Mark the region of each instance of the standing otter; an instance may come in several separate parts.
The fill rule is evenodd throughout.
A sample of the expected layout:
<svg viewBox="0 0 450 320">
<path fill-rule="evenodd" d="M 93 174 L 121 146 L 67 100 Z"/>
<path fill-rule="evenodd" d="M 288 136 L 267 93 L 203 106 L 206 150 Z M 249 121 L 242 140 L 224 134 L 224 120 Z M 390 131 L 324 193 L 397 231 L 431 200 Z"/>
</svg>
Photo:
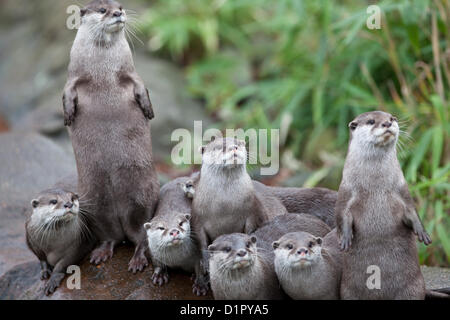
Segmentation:
<svg viewBox="0 0 450 320">
<path fill-rule="evenodd" d="M 147 231 L 148 241 L 154 272 L 152 276 L 153 283 L 161 286 L 169 281 L 167 267 L 181 269 L 188 272 L 194 272 L 200 256 L 200 252 L 191 231 L 190 219 L 191 217 L 191 201 L 184 196 L 183 186 L 189 178 L 187 177 L 181 177 L 167 183 L 161 188 L 159 201 L 154 218 L 149 223 L 145 223 L 144 226 Z"/>
<path fill-rule="evenodd" d="M 145 230 L 141 226 L 152 218 L 159 192 L 159 184 L 153 164 L 150 128 L 149 120 L 154 117 L 152 107 L 147 90 L 135 70 L 130 48 L 124 34 L 124 26 L 126 22 L 126 13 L 118 2 L 108 0 L 94 0 L 81 10 L 82 22 L 77 34 L 71 51 L 68 78 L 63 95 L 64 120 L 69 129 L 78 169 L 79 191 L 90 200 L 90 210 L 94 216 L 93 231 L 101 243 L 91 254 L 91 262 L 97 264 L 112 257 L 114 245 L 127 239 L 134 243 L 136 250 L 129 264 L 129 270 L 135 272 L 144 268 L 148 263 L 144 253 L 147 248 Z"/>
<path fill-rule="evenodd" d="M 72 181 L 76 182 L 76 178 L 67 178 L 50 189 L 40 192 L 38 196 L 31 201 L 32 211 L 25 224 L 27 245 L 40 261 L 41 269 L 41 280 L 49 279 L 44 288 L 45 295 L 48 295 L 54 292 L 60 284 L 64 277 L 68 266 L 79 263 L 84 256 L 92 250 L 94 241 L 87 226 L 87 220 L 84 211 L 81 210 L 78 195 L 74 192 L 76 188 Z"/>
<path fill-rule="evenodd" d="M 246 164 L 247 154 L 244 141 L 233 138 L 219 138 L 202 147 L 202 165 L 199 178 L 195 188 L 195 196 L 192 203 L 193 226 L 202 254 L 201 270 L 204 275 L 208 266 L 206 250 L 209 244 L 221 235 L 240 232 L 249 234 L 276 215 L 287 213 L 285 208 L 278 199 L 256 192 L 251 179 L 246 170 Z M 205 289 L 207 281 L 203 277 L 198 284 Z M 195 292 L 199 294 L 207 294 L 205 290 Z"/>
<path fill-rule="evenodd" d="M 307 232 L 295 232 L 286 234 L 273 243 L 273 247 L 275 255 L 274 263 L 276 272 L 281 285 L 284 290 L 291 298 L 300 300 L 307 299 L 311 299 L 315 300 L 320 299 L 335 300 L 339 298 L 342 255 L 339 251 L 336 229 L 334 229 L 323 238 L 315 236 Z"/>
<path fill-rule="evenodd" d="M 308 215 L 285 214 L 276 217 L 250 235 L 237 233 L 222 235 L 215 240 L 208 248 L 211 255 L 209 262 L 211 288 L 215 299 L 234 299 L 257 300 L 280 299 L 284 296 L 278 281 L 273 264 L 274 258 L 271 243 L 286 233 L 300 230 L 314 232 L 322 236 L 330 231 L 329 227 L 323 222 L 315 217 Z"/>
<path fill-rule="evenodd" d="M 418 217 L 397 157 L 396 150 L 399 128 L 396 118 L 386 112 L 376 111 L 362 114 L 350 123 L 350 141 L 336 206 L 337 230 L 342 250 L 348 251 L 343 260 L 343 270 L 340 293 L 342 299 L 424 299 L 425 295 L 424 280 L 419 267 L 418 256 L 414 234 L 426 245 L 430 244 L 431 240 Z M 368 267 L 375 266 L 380 272 L 380 289 L 369 289 L 366 283 L 370 274 Z"/>
</svg>

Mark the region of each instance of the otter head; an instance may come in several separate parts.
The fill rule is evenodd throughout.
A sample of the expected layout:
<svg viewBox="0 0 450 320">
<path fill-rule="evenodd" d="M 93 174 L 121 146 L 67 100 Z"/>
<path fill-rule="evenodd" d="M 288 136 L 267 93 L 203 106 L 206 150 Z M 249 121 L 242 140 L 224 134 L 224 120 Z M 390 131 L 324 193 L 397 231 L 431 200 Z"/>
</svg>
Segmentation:
<svg viewBox="0 0 450 320">
<path fill-rule="evenodd" d="M 275 256 L 275 265 L 284 268 L 304 268 L 312 266 L 323 258 L 321 253 L 322 247 L 322 239 L 305 232 L 294 232 L 292 233 L 288 233 L 272 244 Z"/>
<path fill-rule="evenodd" d="M 187 213 L 178 213 L 168 221 L 165 219 L 158 219 L 158 216 L 150 222 L 143 225 L 147 233 L 148 241 L 150 248 L 164 248 L 177 246 L 191 239 L 191 230 L 190 221 L 191 215 Z"/>
<path fill-rule="evenodd" d="M 207 248 L 211 255 L 209 263 L 210 263 L 210 271 L 219 270 L 226 271 L 246 269 L 254 264 L 257 256 L 257 246 L 256 248 L 257 237 L 245 234 L 235 233 L 220 236 Z"/>
<path fill-rule="evenodd" d="M 35 224 L 44 224 L 52 222 L 65 220 L 66 221 L 74 219 L 79 213 L 79 202 L 78 195 L 72 192 L 59 189 L 49 190 L 40 193 L 37 198 L 36 198 L 31 201 L 32 211 L 31 221 Z"/>
<path fill-rule="evenodd" d="M 104 40 L 105 35 L 113 34 L 123 30 L 127 19 L 126 14 L 120 3 L 112 0 L 93 0 L 80 11 L 82 24 L 81 27 L 87 27 L 94 37 L 98 40 Z"/>
<path fill-rule="evenodd" d="M 247 157 L 247 153 L 245 145 L 245 141 L 239 140 L 235 138 L 216 138 L 208 144 L 206 146 L 202 146 L 200 150 L 202 154 L 202 166 L 219 168 L 228 169 L 232 168 L 241 167 L 245 168 Z"/>
<path fill-rule="evenodd" d="M 394 146 L 398 138 L 399 132 L 399 126 L 396 118 L 390 114 L 380 111 L 369 112 L 364 113 L 355 118 L 349 125 L 351 139 L 350 144 L 352 144 L 360 150 L 366 150 L 370 147 L 387 147 Z"/>
</svg>

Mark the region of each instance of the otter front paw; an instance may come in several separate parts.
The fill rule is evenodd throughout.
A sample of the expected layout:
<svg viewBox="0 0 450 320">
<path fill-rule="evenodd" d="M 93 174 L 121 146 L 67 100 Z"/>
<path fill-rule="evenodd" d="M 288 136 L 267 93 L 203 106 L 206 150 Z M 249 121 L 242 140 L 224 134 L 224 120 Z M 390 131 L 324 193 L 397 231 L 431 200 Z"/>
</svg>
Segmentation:
<svg viewBox="0 0 450 320">
<path fill-rule="evenodd" d="M 414 232 L 417 236 L 419 241 L 425 243 L 423 244 L 428 245 L 432 243 L 431 237 L 428 234 L 424 229 L 420 229 L 422 230 L 414 231 Z"/>
<path fill-rule="evenodd" d="M 71 126 L 75 119 L 75 116 L 77 104 L 77 97 L 69 97 L 65 94 L 63 97 L 64 120 L 64 125 L 67 126 Z"/>
<path fill-rule="evenodd" d="M 141 254 L 137 256 L 132 256 L 134 257 L 130 260 L 129 265 L 128 271 L 130 271 L 134 273 L 134 274 L 138 271 L 143 271 L 146 266 L 148 266 L 148 261 L 144 254 Z"/>
<path fill-rule="evenodd" d="M 160 269 L 156 269 L 151 278 L 152 282 L 154 285 L 158 285 L 160 287 L 169 282 L 169 276 L 167 271 L 165 270 Z"/>
<path fill-rule="evenodd" d="M 194 184 L 192 180 L 188 180 L 183 186 L 183 190 L 184 192 L 186 197 L 190 199 L 193 199 L 195 192 Z"/>
<path fill-rule="evenodd" d="M 352 243 L 353 234 L 350 232 L 346 232 L 348 233 L 344 233 L 339 237 L 340 243 L 340 248 L 342 251 L 346 251 L 351 247 Z"/>
<path fill-rule="evenodd" d="M 47 296 L 51 294 L 56 291 L 56 290 L 60 285 L 65 275 L 64 273 L 53 273 L 50 278 L 46 284 L 44 288 L 44 292 Z"/>
<path fill-rule="evenodd" d="M 40 279 L 43 280 L 49 279 L 51 276 L 51 271 L 48 269 L 43 269 L 45 270 L 41 270 Z"/>
<path fill-rule="evenodd" d="M 206 283 L 199 281 L 196 280 L 192 287 L 193 289 L 193 293 L 198 296 L 205 296 L 207 293 L 209 289 L 208 283 Z"/>
<path fill-rule="evenodd" d="M 149 95 L 148 90 L 146 89 L 142 92 L 135 92 L 135 98 L 143 112 L 145 117 L 149 119 L 150 120 L 154 118 L 154 114 L 151 101 Z"/>
</svg>

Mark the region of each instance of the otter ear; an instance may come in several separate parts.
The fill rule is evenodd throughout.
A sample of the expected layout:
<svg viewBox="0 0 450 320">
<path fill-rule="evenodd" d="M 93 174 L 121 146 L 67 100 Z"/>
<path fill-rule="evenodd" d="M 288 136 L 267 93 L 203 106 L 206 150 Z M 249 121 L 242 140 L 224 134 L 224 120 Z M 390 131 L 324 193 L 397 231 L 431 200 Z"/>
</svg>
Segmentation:
<svg viewBox="0 0 450 320">
<path fill-rule="evenodd" d="M 277 249 L 279 246 L 280 245 L 279 242 L 276 241 L 272 243 L 272 245 L 273 249 Z"/>
<path fill-rule="evenodd" d="M 35 208 L 39 205 L 39 201 L 37 199 L 33 199 L 31 202 L 32 207 Z"/>
<path fill-rule="evenodd" d="M 87 8 L 82 8 L 80 11 L 80 16 L 83 17 L 86 13 L 87 12 Z"/>
<path fill-rule="evenodd" d="M 317 244 L 320 245 L 322 244 L 322 238 L 318 237 L 315 239 Z"/>
<path fill-rule="evenodd" d="M 144 224 L 144 228 L 147 230 L 151 228 L 152 227 L 152 223 L 148 223 L 148 222 Z"/>
<path fill-rule="evenodd" d="M 199 151 L 202 155 L 203 154 L 205 150 L 205 146 L 201 146 L 199 149 Z"/>
<path fill-rule="evenodd" d="M 355 130 L 357 126 L 357 123 L 353 121 L 349 123 L 349 126 L 350 130 Z"/>
<path fill-rule="evenodd" d="M 184 217 L 186 218 L 186 220 L 190 221 L 191 217 L 191 214 L 186 213 L 185 215 L 184 213 Z"/>
<path fill-rule="evenodd" d="M 255 236 L 251 236 L 250 240 L 251 240 L 252 243 L 256 243 L 257 241 L 257 237 Z"/>
<path fill-rule="evenodd" d="M 208 247 L 208 251 L 212 252 L 210 251 L 216 251 L 216 246 L 212 245 L 211 245 L 209 246 Z"/>
</svg>

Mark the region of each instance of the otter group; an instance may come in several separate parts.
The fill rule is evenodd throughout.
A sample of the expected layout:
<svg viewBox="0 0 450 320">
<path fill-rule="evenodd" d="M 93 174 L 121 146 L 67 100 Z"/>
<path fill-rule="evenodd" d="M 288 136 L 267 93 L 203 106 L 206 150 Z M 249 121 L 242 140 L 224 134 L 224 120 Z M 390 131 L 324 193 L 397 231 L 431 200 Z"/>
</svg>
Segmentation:
<svg viewBox="0 0 450 320">
<path fill-rule="evenodd" d="M 63 94 L 64 122 L 69 128 L 79 176 L 68 178 L 49 189 L 41 192 L 31 203 L 32 211 L 26 222 L 27 244 L 40 261 L 46 294 L 52 294 L 60 284 L 69 265 L 79 263 L 89 252 L 91 263 L 97 264 L 112 258 L 115 245 L 127 239 L 135 245 L 135 252 L 129 263 L 129 271 L 142 271 L 148 264 L 148 256 L 153 266 L 152 282 L 160 287 L 169 281 L 169 269 L 180 269 L 194 274 L 193 293 L 204 296 L 211 287 L 215 299 L 424 299 L 426 294 L 423 277 L 420 271 L 414 234 L 427 245 L 432 242 L 419 219 L 396 156 L 396 144 L 399 132 L 397 120 L 388 113 L 377 111 L 362 114 L 350 123 L 350 141 L 341 184 L 338 192 L 322 188 L 290 188 L 270 187 L 251 179 L 246 170 L 247 153 L 244 142 L 235 138 L 217 138 L 202 148 L 202 164 L 200 172 L 168 182 L 160 189 L 153 163 L 149 120 L 154 116 L 148 92 L 135 70 L 130 49 L 124 35 L 125 11 L 119 3 L 109 0 L 94 0 L 81 10 L 82 22 L 72 48 L 68 79 Z M 381 288 L 371 289 L 367 286 L 367 269 L 376 265 L 381 271 Z"/>
</svg>

